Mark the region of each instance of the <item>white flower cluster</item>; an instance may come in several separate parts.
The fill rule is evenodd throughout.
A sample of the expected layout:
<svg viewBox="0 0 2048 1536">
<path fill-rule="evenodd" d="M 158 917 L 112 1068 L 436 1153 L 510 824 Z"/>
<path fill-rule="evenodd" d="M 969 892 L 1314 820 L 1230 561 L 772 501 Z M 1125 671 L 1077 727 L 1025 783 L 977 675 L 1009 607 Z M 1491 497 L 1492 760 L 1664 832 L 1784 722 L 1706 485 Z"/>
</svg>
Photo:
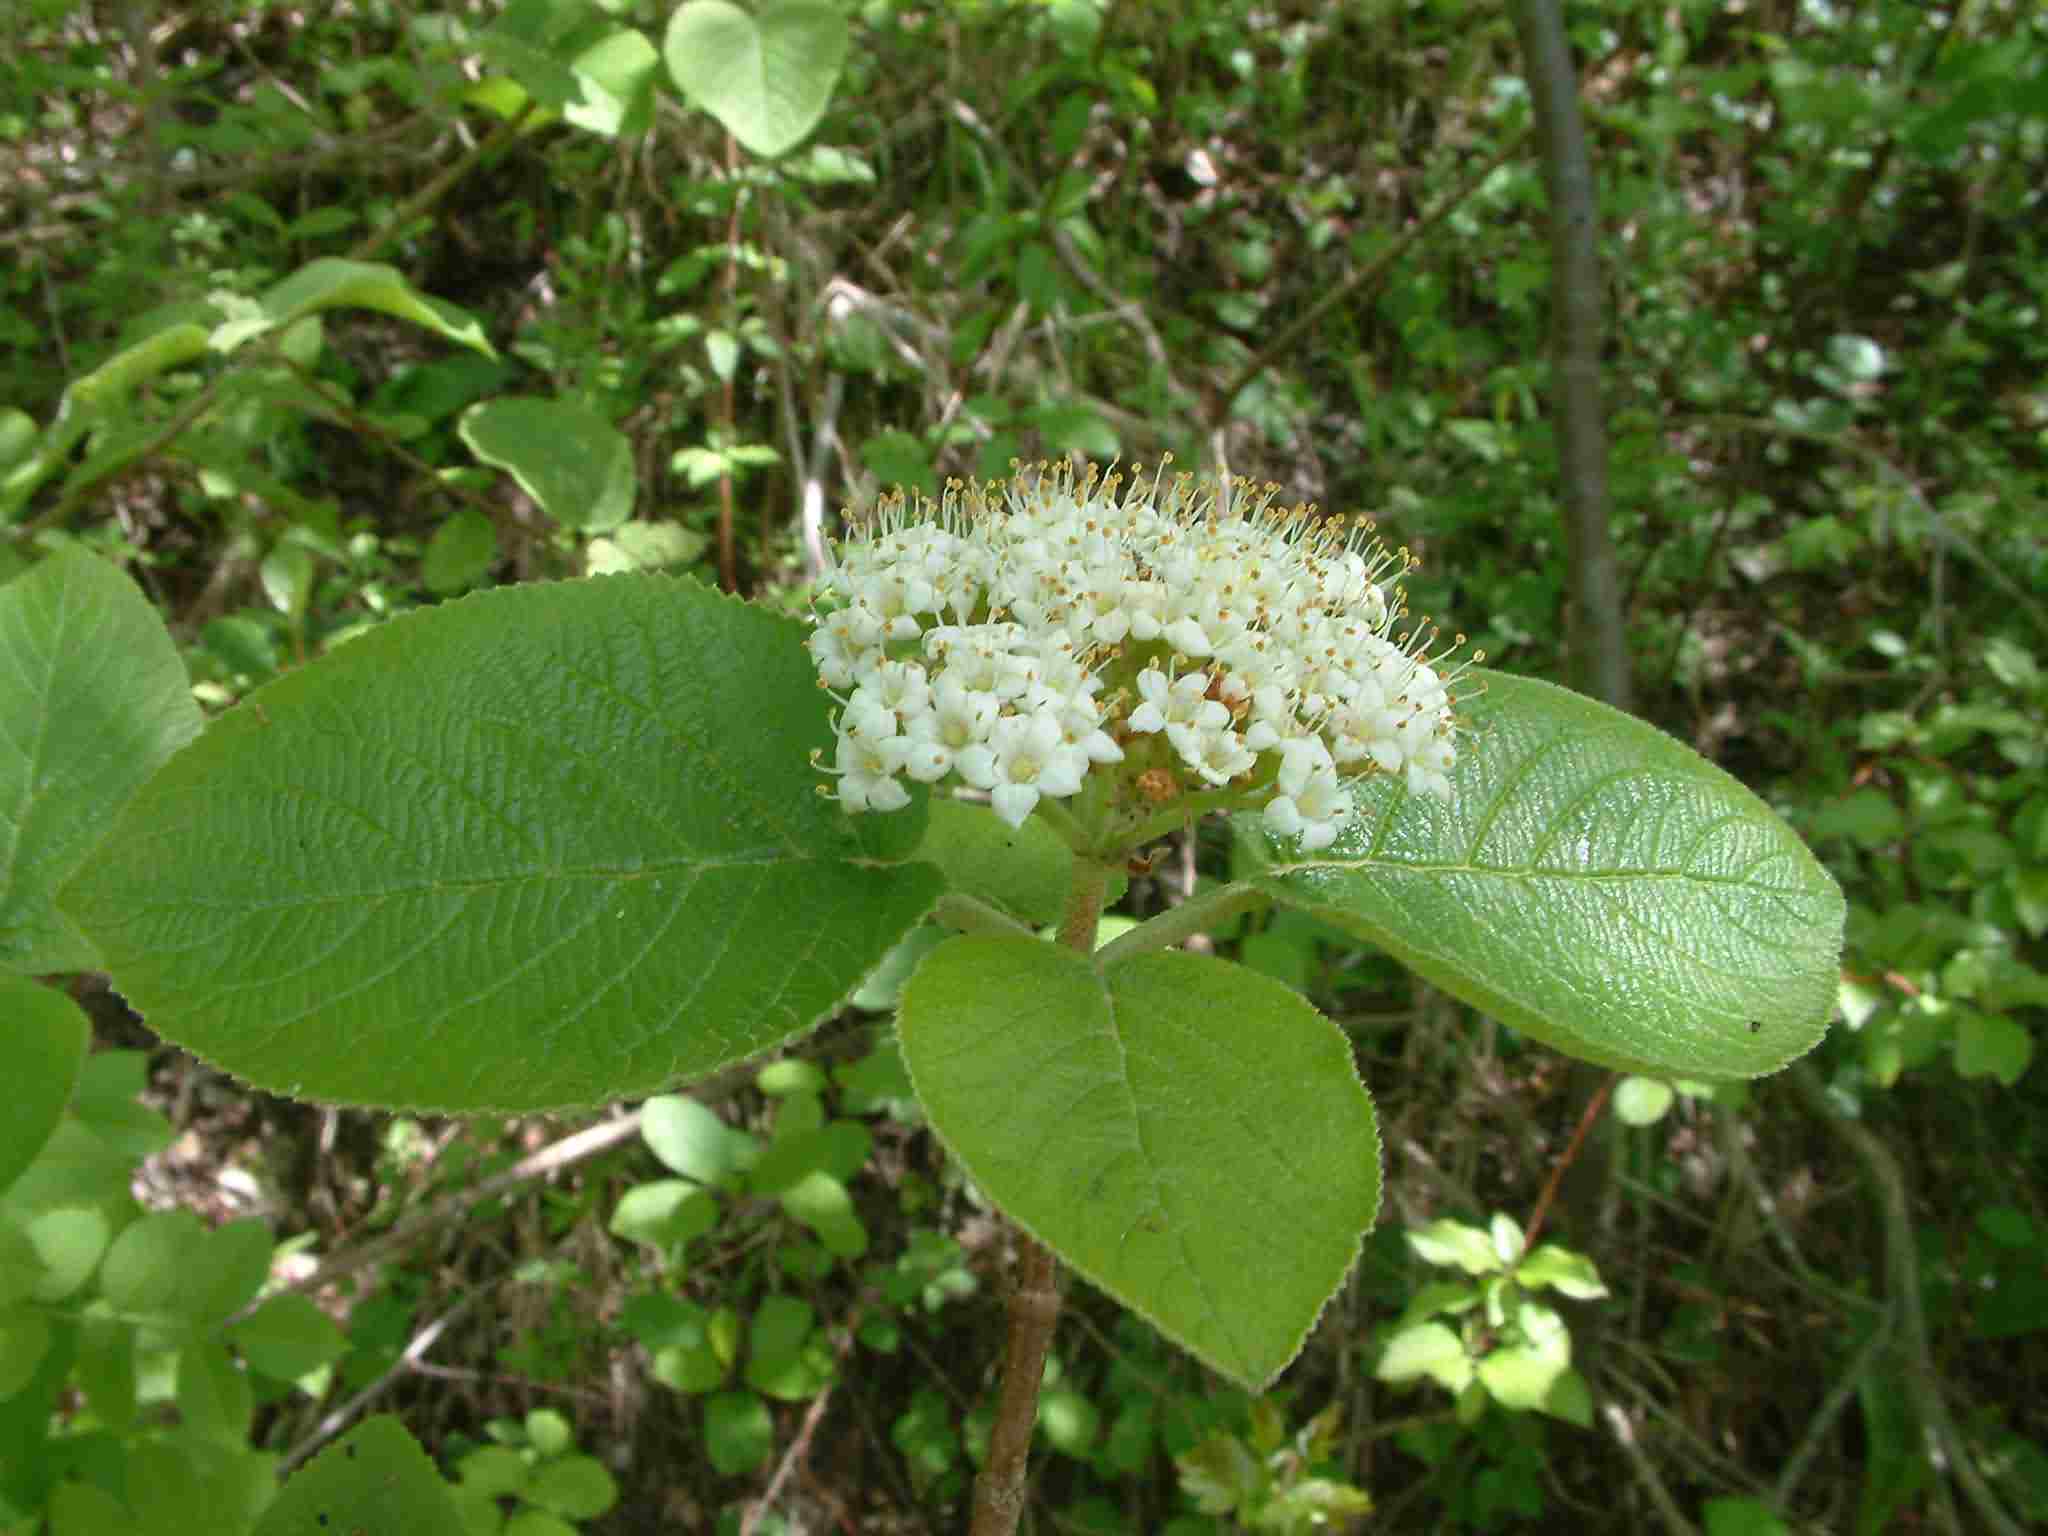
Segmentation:
<svg viewBox="0 0 2048 1536">
<path fill-rule="evenodd" d="M 1312 851 L 1329 845 L 1354 807 L 1346 781 L 1370 770 L 1403 775 L 1411 792 L 1448 796 L 1455 724 L 1450 684 L 1429 662 L 1419 633 L 1393 634 L 1405 615 L 1394 587 L 1409 559 L 1304 507 L 1285 511 L 1244 483 L 1203 488 L 1190 476 L 1133 478 L 1040 467 L 1002 483 L 951 486 L 940 504 L 884 500 L 871 527 L 842 543 L 819 592 L 840 604 L 819 619 L 807 642 L 822 682 L 842 704 L 835 723 L 837 795 L 849 811 L 898 809 L 910 799 L 903 780 L 935 784 L 950 777 L 985 793 L 1002 819 L 1019 826 L 1046 797 L 1155 810 L 1185 794 L 1241 793 L 1274 830 Z"/>
</svg>

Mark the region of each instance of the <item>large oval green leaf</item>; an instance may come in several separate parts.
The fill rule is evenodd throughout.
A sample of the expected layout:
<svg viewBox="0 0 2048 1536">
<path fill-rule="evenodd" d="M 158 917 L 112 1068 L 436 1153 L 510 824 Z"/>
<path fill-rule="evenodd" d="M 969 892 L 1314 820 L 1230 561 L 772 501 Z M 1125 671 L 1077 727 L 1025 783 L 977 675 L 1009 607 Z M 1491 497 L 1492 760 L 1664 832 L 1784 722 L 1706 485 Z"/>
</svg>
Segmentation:
<svg viewBox="0 0 2048 1536">
<path fill-rule="evenodd" d="M 1450 802 L 1411 797 L 1397 781 L 1368 781 L 1360 796 L 1360 822 L 1326 852 L 1305 858 L 1242 823 L 1263 890 L 1381 947 L 1429 980 L 1563 1052 L 1622 1071 L 1707 1079 L 1752 1077 L 1775 1071 L 1820 1041 L 1834 1002 L 1845 911 L 1837 884 L 1781 819 L 1737 781 L 1672 738 L 1629 716 L 1548 683 L 1483 672 L 1484 692 L 1471 700 Z"/>
<path fill-rule="evenodd" d="M 881 842 L 915 843 L 923 810 L 852 819 L 820 797 L 808 754 L 832 739 L 797 623 L 667 576 L 633 575 L 488 592 L 392 622 L 259 691 L 176 758 L 128 805 L 101 860 L 63 893 L 64 905 L 101 948 L 116 985 L 159 1031 L 257 1086 L 332 1101 L 468 1111 L 577 1105 L 646 1092 L 758 1052 L 807 1029 L 845 997 L 936 900 L 941 880 L 930 866 L 880 864 Z"/>
<path fill-rule="evenodd" d="M 1103 975 L 1083 956 L 1040 941 L 975 936 L 952 939 L 925 958 L 906 989 L 898 1017 L 903 1058 L 934 1128 L 991 1200 L 1067 1263 L 1223 1374 L 1257 1391 L 1288 1364 L 1355 1258 L 1379 1201 L 1379 1143 L 1372 1109 L 1342 1033 L 1287 987 L 1237 966 L 1176 951 L 1144 955 Z"/>
<path fill-rule="evenodd" d="M 75 549 L 54 555 L 0 589 L 0 745 L 0 966 L 33 974 L 89 969 L 100 962 L 92 944 L 55 906 L 54 891 L 89 855 L 123 802 L 165 761 L 199 732 L 202 721 L 183 662 L 154 608 L 131 580 L 99 557 Z"/>
</svg>

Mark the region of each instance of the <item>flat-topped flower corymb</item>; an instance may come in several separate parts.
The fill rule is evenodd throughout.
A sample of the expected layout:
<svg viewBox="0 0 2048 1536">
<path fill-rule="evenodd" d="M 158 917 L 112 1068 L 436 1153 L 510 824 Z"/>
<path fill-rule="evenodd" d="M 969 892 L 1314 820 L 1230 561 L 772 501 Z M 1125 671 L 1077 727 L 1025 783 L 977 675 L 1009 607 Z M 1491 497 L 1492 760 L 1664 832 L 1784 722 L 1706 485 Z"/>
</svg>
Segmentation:
<svg viewBox="0 0 2048 1536">
<path fill-rule="evenodd" d="M 889 811 L 909 803 L 908 782 L 957 782 L 985 792 L 995 812 L 1014 827 L 1050 801 L 1063 806 L 1067 835 L 1105 857 L 1138 845 L 1185 816 L 1212 809 L 1260 810 L 1268 826 L 1309 852 L 1329 846 L 1354 808 L 1348 783 L 1364 773 L 1401 774 L 1411 792 L 1448 797 L 1455 749 L 1454 681 L 1427 651 L 1435 631 L 1409 623 L 1397 584 L 1413 562 L 1372 537 L 1371 528 L 1276 504 L 1277 488 L 1175 475 L 1071 470 L 1065 464 L 1024 469 L 1006 481 L 950 484 L 939 501 L 891 495 L 835 548 L 807 648 L 836 700 L 835 792 L 848 811 Z"/>
</svg>

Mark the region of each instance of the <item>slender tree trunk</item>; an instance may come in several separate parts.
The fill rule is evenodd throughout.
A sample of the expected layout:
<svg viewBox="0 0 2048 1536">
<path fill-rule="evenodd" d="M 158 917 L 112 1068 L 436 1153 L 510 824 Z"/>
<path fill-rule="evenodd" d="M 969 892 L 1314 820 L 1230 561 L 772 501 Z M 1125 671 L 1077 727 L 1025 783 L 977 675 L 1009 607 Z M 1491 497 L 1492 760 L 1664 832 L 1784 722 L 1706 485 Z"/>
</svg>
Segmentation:
<svg viewBox="0 0 2048 1536">
<path fill-rule="evenodd" d="M 1531 92 L 1550 211 L 1553 314 L 1553 402 L 1565 511 L 1564 529 L 1569 563 L 1569 661 L 1575 685 L 1619 709 L 1632 708 L 1632 690 L 1618 575 L 1609 522 L 1606 438 L 1599 380 L 1603 325 L 1595 184 L 1578 107 L 1577 84 L 1557 0 L 1516 0 L 1514 14 Z"/>
<path fill-rule="evenodd" d="M 1559 452 L 1568 565 L 1568 661 L 1573 684 L 1621 710 L 1632 709 L 1632 682 L 1610 519 L 1606 441 L 1600 370 L 1603 322 L 1596 187 L 1579 110 L 1577 81 L 1557 0 L 1514 0 L 1514 17 L 1530 89 L 1550 211 L 1554 428 Z M 1609 1117 L 1599 1117 L 1560 1187 L 1563 1224 L 1577 1242 L 1590 1245 L 1609 1202 L 1617 1144 Z M 1604 1070 L 1579 1064 L 1571 1073 L 1572 1115 L 1582 1115 L 1608 1080 Z M 1597 1340 L 1582 1332 L 1582 1364 L 1588 1365 Z"/>
</svg>

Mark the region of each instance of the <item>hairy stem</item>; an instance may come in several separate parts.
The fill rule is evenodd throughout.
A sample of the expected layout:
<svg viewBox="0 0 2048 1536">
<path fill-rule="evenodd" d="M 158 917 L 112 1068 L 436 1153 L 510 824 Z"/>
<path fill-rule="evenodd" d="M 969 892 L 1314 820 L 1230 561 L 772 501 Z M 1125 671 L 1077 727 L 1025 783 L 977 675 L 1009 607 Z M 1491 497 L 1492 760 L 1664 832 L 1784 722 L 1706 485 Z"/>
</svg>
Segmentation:
<svg viewBox="0 0 2048 1536">
<path fill-rule="evenodd" d="M 1105 969 L 1144 953 L 1178 944 L 1193 934 L 1211 930 L 1239 914 L 1271 905 L 1271 897 L 1249 885 L 1234 884 L 1200 894 L 1151 918 L 1103 947 L 1096 958 Z"/>
</svg>

